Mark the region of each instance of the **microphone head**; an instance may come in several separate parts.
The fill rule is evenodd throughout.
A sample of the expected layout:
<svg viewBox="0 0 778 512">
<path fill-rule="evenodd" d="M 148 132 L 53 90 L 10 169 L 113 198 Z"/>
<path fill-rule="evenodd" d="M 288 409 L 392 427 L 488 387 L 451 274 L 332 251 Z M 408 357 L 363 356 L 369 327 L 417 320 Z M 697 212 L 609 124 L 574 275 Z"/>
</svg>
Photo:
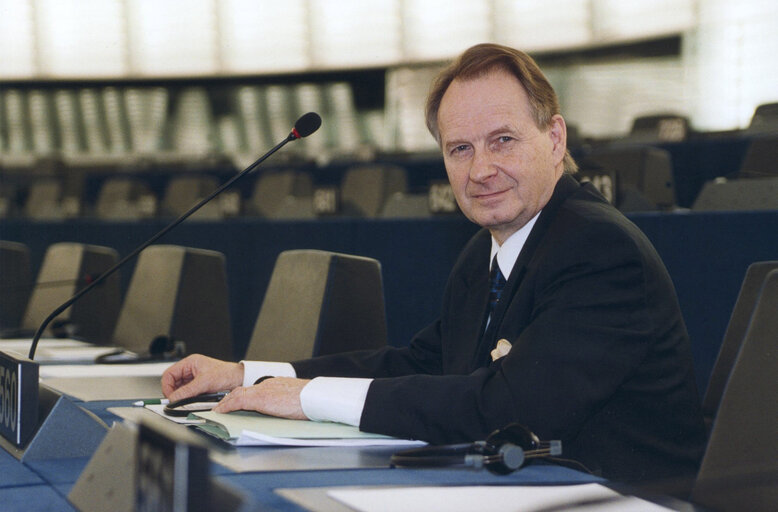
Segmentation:
<svg viewBox="0 0 778 512">
<path fill-rule="evenodd" d="M 307 137 L 316 131 L 322 125 L 322 119 L 316 112 L 309 112 L 300 117 L 296 122 L 292 131 L 292 135 L 295 139 Z"/>
</svg>

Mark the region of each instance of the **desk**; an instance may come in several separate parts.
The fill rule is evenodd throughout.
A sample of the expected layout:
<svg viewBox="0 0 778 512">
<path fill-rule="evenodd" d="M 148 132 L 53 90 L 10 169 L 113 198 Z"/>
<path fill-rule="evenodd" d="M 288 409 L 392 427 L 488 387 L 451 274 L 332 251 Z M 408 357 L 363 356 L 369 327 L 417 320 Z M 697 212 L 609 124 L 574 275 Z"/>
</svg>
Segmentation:
<svg viewBox="0 0 778 512">
<path fill-rule="evenodd" d="M 389 337 L 389 343 L 398 346 L 406 345 L 414 334 L 437 316 L 445 282 L 459 252 L 478 227 L 460 216 L 428 219 L 323 219 L 314 221 L 278 222 L 247 218 L 232 219 L 221 222 L 186 222 L 159 242 L 216 250 L 225 254 L 236 357 L 243 357 L 277 256 L 283 250 L 304 248 L 337 251 L 377 258 L 382 265 Z M 673 280 L 691 339 L 700 394 L 704 391 L 747 267 L 754 261 L 778 259 L 778 211 L 746 212 L 682 212 L 669 213 L 636 213 L 629 216 L 648 236 L 663 259 Z M 34 222 L 15 219 L 0 223 L 0 238 L 27 243 L 34 257 L 33 268 L 37 269 L 46 247 L 53 242 L 70 241 L 111 246 L 123 255 L 164 226 L 160 221 L 136 223 L 106 222 L 85 219 L 69 222 Z M 132 264 L 121 275 L 128 282 L 132 270 Z"/>
<path fill-rule="evenodd" d="M 294 488 L 371 485 L 470 485 L 527 484 L 551 483 L 564 484 L 598 481 L 595 477 L 566 468 L 550 465 L 532 465 L 505 476 L 496 476 L 488 472 L 463 469 L 350 469 L 323 471 L 280 471 L 235 473 L 221 466 L 212 465 L 212 474 L 215 479 L 226 483 L 252 497 L 261 510 L 300 511 L 305 510 L 273 492 L 279 488 Z M 88 462 L 88 458 L 59 459 L 30 461 L 24 465 L 4 451 L 0 451 L 0 508 L 7 512 L 24 511 L 73 511 L 73 507 L 67 502 L 67 496 Z M 119 419 L 106 411 L 109 406 L 127 406 L 129 402 L 107 401 L 80 403 L 86 408 L 109 422 Z M 240 448 L 251 450 L 273 449 L 281 451 L 285 448 Z"/>
</svg>

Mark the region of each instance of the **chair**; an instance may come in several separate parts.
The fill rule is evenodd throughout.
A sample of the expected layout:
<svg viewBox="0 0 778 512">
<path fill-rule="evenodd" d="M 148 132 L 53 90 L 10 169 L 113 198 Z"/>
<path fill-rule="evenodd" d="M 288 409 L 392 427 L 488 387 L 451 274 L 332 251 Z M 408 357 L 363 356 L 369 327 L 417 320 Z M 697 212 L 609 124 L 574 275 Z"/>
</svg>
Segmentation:
<svg viewBox="0 0 778 512">
<path fill-rule="evenodd" d="M 388 198 L 381 211 L 381 217 L 390 218 L 425 218 L 431 216 L 429 201 L 429 197 L 425 194 L 408 194 L 401 192 L 396 192 Z"/>
<path fill-rule="evenodd" d="M 729 511 L 747 510 L 752 512 L 773 511 L 778 501 L 778 444 L 774 441 L 778 428 L 778 395 L 775 391 L 775 378 L 778 373 L 778 270 L 772 270 L 766 277 L 744 339 L 725 388 L 702 463 L 692 493 L 692 502 L 714 510 Z"/>
<path fill-rule="evenodd" d="M 134 220 L 155 217 L 158 201 L 147 185 L 139 179 L 128 177 L 109 178 L 101 185 L 95 205 L 95 214 L 98 218 L 116 220 Z"/>
<path fill-rule="evenodd" d="M 774 132 L 778 131 L 778 102 L 759 105 L 755 110 L 749 126 L 746 131 L 754 133 Z"/>
<path fill-rule="evenodd" d="M 704 419 L 709 432 L 715 418 L 727 380 L 731 372 L 741 346 L 767 274 L 771 271 L 778 268 L 778 261 L 755 262 L 748 267 L 722 342 L 717 358 L 710 376 L 702 406 Z"/>
<path fill-rule="evenodd" d="M 706 182 L 690 208 L 695 211 L 749 211 L 778 209 L 778 177 L 773 178 L 727 180 L 722 178 Z"/>
<path fill-rule="evenodd" d="M 274 218 L 288 197 L 301 197 L 310 199 L 313 188 L 313 181 L 310 174 L 296 170 L 291 169 L 279 171 L 271 171 L 260 176 L 255 183 L 254 189 L 247 205 L 248 212 L 267 218 Z"/>
<path fill-rule="evenodd" d="M 5 176 L 0 182 L 0 219 L 4 219 L 13 217 L 17 215 L 19 207 L 18 200 L 19 187 L 14 183 L 7 182 Z"/>
<path fill-rule="evenodd" d="M 32 281 L 29 249 L 25 244 L 8 241 L 0 241 L 0 329 L 5 330 L 18 329 L 32 289 Z"/>
<path fill-rule="evenodd" d="M 50 245 L 46 252 L 22 320 L 22 329 L 26 331 L 36 331 L 44 320 L 58 307 L 87 285 L 95 278 L 118 262 L 118 252 L 111 248 L 99 246 L 65 242 Z M 120 281 L 118 274 L 114 274 L 92 290 L 51 322 L 45 334 L 66 337 L 77 337 L 93 343 L 106 343 L 110 340 L 117 318 L 121 301 Z"/>
<path fill-rule="evenodd" d="M 183 341 L 187 353 L 199 353 L 218 358 L 230 360 L 234 358 L 229 310 L 229 303 L 224 256 L 220 252 L 169 245 L 153 245 L 141 252 L 132 275 L 112 338 L 113 343 L 127 350 L 141 354 L 149 352 L 152 342 L 158 339 L 164 339 L 163 347 L 167 353 L 175 341 Z"/>
<path fill-rule="evenodd" d="M 60 181 L 56 179 L 38 179 L 33 181 L 29 188 L 23 211 L 25 216 L 31 219 L 42 220 L 61 220 L 73 215 L 68 215 L 65 208 L 63 208 L 63 187 Z"/>
<path fill-rule="evenodd" d="M 375 259 L 318 250 L 293 250 L 282 252 L 277 259 L 246 354 L 246 360 L 291 361 L 352 350 L 376 348 L 386 345 L 387 331 L 380 263 Z"/>
<path fill-rule="evenodd" d="M 738 173 L 738 178 L 745 178 L 750 179 L 755 178 L 778 177 L 778 135 L 773 136 L 765 136 L 754 138 L 749 145 Z"/>
<path fill-rule="evenodd" d="M 596 176 L 606 173 L 612 174 L 616 182 L 614 186 L 614 205 L 622 211 L 640 211 L 672 208 L 676 203 L 674 180 L 671 157 L 667 150 L 647 146 L 628 146 L 603 148 L 592 152 L 581 160 L 581 177 Z"/>
<path fill-rule="evenodd" d="M 290 196 L 286 196 L 275 212 L 274 218 L 278 220 L 290 220 L 315 219 L 317 214 L 314 208 L 314 199 L 310 196 L 306 197 Z"/>
<path fill-rule="evenodd" d="M 636 117 L 633 122 L 628 138 L 632 142 L 640 142 L 644 143 L 653 142 L 679 142 L 687 139 L 690 132 L 690 124 L 688 118 L 681 115 L 670 113 L 662 113 Z"/>
<path fill-rule="evenodd" d="M 395 192 L 407 192 L 407 171 L 401 167 L 377 165 L 373 166 L 356 166 L 345 171 L 341 185 L 341 199 L 342 213 L 348 216 L 375 217 L 379 214 L 387 199 Z"/>
<path fill-rule="evenodd" d="M 166 188 L 160 209 L 161 215 L 177 217 L 186 212 L 199 201 L 218 188 L 218 181 L 214 176 L 177 176 L 171 179 Z M 219 201 L 211 201 L 190 218 L 201 220 L 211 220 L 220 219 L 224 216 Z"/>
</svg>

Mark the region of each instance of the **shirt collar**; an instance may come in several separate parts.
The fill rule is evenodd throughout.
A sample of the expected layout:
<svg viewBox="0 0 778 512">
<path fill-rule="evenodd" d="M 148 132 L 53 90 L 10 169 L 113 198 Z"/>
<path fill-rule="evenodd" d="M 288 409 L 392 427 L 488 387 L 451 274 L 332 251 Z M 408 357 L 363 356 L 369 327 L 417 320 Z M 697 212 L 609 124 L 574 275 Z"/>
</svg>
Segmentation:
<svg viewBox="0 0 778 512">
<path fill-rule="evenodd" d="M 492 235 L 492 240 L 489 264 L 491 269 L 491 264 L 496 253 L 498 264 L 503 275 L 508 279 L 518 257 L 540 213 L 540 211 L 522 227 L 514 233 L 501 246 Z"/>
</svg>

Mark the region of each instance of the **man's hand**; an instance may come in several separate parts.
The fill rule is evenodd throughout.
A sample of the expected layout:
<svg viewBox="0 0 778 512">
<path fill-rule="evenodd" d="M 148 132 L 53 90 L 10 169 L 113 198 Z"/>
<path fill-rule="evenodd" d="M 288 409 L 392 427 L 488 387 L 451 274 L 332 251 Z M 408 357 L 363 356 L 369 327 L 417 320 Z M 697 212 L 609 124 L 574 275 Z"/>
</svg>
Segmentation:
<svg viewBox="0 0 778 512">
<path fill-rule="evenodd" d="M 242 385 L 244 369 L 242 364 L 223 361 L 198 354 L 189 356 L 174 364 L 163 373 L 161 380 L 162 393 L 170 400 L 174 401 L 202 394 L 230 390 Z"/>
<path fill-rule="evenodd" d="M 225 413 L 237 410 L 245 410 L 256 411 L 268 415 L 286 418 L 303 420 L 308 419 L 303 412 L 300 400 L 300 393 L 309 380 L 286 377 L 278 377 L 265 380 L 259 384 L 248 387 L 235 387 L 213 410 L 214 412 Z"/>
</svg>

